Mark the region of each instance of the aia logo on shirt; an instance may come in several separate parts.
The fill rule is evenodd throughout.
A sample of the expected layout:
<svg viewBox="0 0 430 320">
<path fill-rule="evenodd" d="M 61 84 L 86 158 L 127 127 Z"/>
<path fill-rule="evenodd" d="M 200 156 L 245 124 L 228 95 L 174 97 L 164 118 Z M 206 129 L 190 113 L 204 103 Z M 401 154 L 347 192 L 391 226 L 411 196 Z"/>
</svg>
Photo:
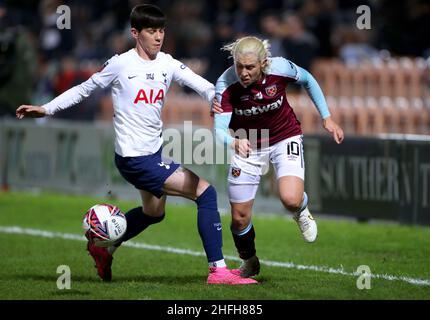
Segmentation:
<svg viewBox="0 0 430 320">
<path fill-rule="evenodd" d="M 276 85 L 272 85 L 270 86 L 266 88 L 265 87 L 266 94 L 271 97 L 272 97 L 277 93 L 277 89 Z"/>
<path fill-rule="evenodd" d="M 144 89 L 140 89 L 137 94 L 135 99 L 134 100 L 134 104 L 135 104 L 142 101 L 143 102 L 147 104 L 154 104 L 158 102 L 159 101 L 163 101 L 164 97 L 164 91 L 163 89 L 159 89 L 157 93 L 155 95 L 155 91 L 156 90 L 152 89 L 145 91 Z"/>
</svg>

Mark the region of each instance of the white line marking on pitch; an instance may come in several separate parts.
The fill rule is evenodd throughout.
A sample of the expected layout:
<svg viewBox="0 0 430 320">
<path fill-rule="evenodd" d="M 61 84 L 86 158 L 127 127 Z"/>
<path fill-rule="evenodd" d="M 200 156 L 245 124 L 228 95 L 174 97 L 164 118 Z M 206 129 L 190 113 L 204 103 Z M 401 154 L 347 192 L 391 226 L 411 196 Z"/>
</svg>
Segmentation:
<svg viewBox="0 0 430 320">
<path fill-rule="evenodd" d="M 49 238 L 58 238 L 70 240 L 87 241 L 87 240 L 83 235 L 55 232 L 28 228 L 24 228 L 17 226 L 0 226 L 0 233 L 15 234 L 28 235 Z M 358 277 L 362 273 L 352 272 L 348 272 L 338 268 L 333 268 L 325 266 L 302 265 L 289 262 L 281 262 L 265 260 L 260 260 L 260 263 L 267 266 L 278 267 L 302 270 L 307 270 Z M 178 254 L 183 254 L 197 256 L 205 256 L 205 253 L 184 249 L 154 245 L 151 245 L 139 242 L 129 242 L 124 242 L 123 246 L 141 249 L 160 251 Z M 402 276 L 396 276 L 385 274 L 371 274 L 372 278 L 382 279 L 392 281 L 401 281 L 416 285 L 430 286 L 430 279 L 419 279 Z M 225 256 L 226 259 L 237 261 L 242 261 L 238 257 L 232 256 Z"/>
</svg>

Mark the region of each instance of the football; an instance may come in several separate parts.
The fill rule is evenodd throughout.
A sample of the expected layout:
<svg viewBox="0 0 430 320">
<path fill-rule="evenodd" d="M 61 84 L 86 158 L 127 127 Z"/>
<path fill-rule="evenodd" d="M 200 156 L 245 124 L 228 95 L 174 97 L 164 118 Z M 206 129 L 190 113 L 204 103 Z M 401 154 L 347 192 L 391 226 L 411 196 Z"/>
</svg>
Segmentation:
<svg viewBox="0 0 430 320">
<path fill-rule="evenodd" d="M 91 207 L 84 216 L 83 223 L 83 227 L 85 231 L 85 235 L 89 241 L 93 241 L 96 246 L 103 247 L 107 247 L 112 245 L 124 235 L 127 227 L 127 222 L 125 217 L 118 207 L 110 204 L 98 204 Z"/>
</svg>

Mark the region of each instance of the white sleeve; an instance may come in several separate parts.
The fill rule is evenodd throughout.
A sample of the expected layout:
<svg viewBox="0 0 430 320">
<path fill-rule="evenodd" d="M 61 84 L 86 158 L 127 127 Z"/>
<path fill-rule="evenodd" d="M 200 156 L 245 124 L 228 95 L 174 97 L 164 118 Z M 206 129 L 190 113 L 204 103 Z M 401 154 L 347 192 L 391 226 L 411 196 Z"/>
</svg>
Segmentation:
<svg viewBox="0 0 430 320">
<path fill-rule="evenodd" d="M 66 109 L 80 102 L 85 98 L 89 96 L 98 86 L 94 81 L 93 76 L 86 81 L 79 85 L 75 86 L 61 94 L 48 103 L 42 106 L 45 110 L 47 115 L 52 115 L 61 110 Z"/>
<path fill-rule="evenodd" d="M 185 65 L 179 61 L 172 58 L 173 62 L 173 80 L 182 86 L 186 86 L 192 89 L 198 93 L 202 97 L 211 103 L 215 95 L 215 86 L 211 83 L 199 75 L 195 73 Z"/>
<path fill-rule="evenodd" d="M 112 57 L 112 58 L 105 62 L 103 66 L 99 72 L 95 73 L 92 77 L 94 81 L 99 87 L 104 88 L 108 87 L 115 80 L 116 80 L 119 73 L 120 68 L 121 68 L 118 55 L 116 55 Z"/>
<path fill-rule="evenodd" d="M 48 103 L 42 106 L 45 110 L 47 115 L 52 115 L 61 110 L 66 109 L 80 102 L 87 97 L 97 88 L 106 88 L 117 78 L 119 66 L 118 55 L 112 56 L 112 58 L 105 62 L 103 66 L 99 72 L 95 73 L 86 81 L 78 85 L 71 88 L 58 96 Z"/>
</svg>

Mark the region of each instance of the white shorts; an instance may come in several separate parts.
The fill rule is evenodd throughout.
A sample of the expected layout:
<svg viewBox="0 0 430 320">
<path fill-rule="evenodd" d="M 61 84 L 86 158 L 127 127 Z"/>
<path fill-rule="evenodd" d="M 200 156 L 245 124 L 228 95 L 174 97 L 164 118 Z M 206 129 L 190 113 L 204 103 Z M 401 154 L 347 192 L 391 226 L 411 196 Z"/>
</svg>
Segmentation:
<svg viewBox="0 0 430 320">
<path fill-rule="evenodd" d="M 303 152 L 303 135 L 297 135 L 281 141 L 269 147 L 253 151 L 248 158 L 244 158 L 236 154 L 232 157 L 228 175 L 228 188 L 229 200 L 234 203 L 240 203 L 249 201 L 255 198 L 261 176 L 267 173 L 269 168 L 269 160 L 273 165 L 277 179 L 284 176 L 296 176 L 304 180 L 305 168 Z"/>
</svg>

